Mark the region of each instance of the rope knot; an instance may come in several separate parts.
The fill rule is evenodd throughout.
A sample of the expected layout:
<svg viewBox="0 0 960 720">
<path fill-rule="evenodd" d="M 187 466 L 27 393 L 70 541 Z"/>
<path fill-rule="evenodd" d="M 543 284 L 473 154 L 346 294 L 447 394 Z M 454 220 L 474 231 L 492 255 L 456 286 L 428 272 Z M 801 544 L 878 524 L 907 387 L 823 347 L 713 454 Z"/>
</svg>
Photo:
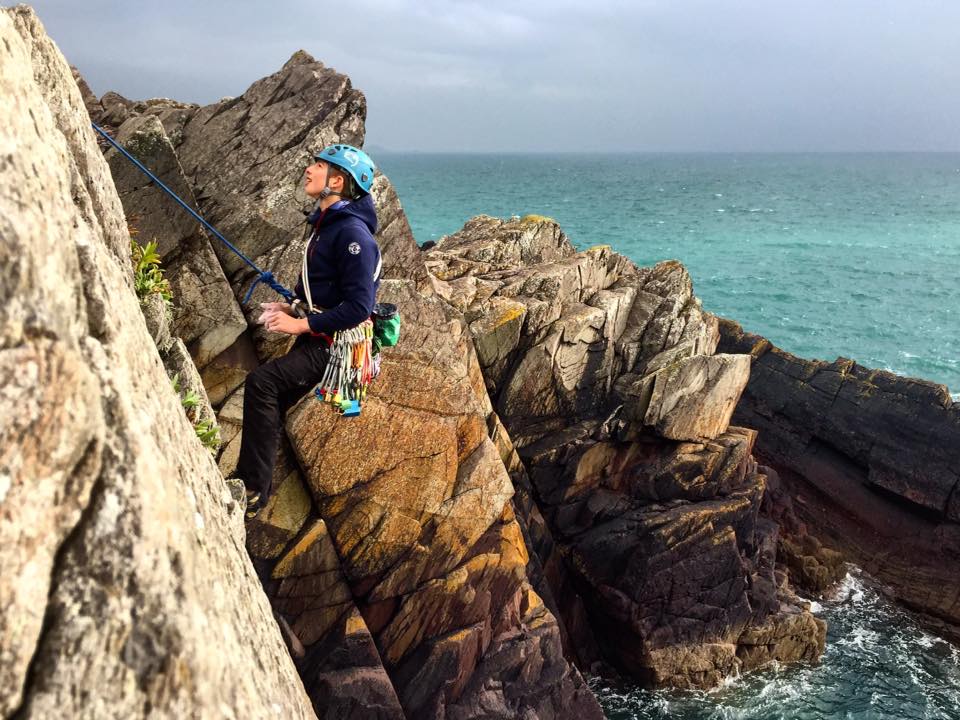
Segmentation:
<svg viewBox="0 0 960 720">
<path fill-rule="evenodd" d="M 293 302 L 294 294 L 277 281 L 273 273 L 269 269 L 261 272 L 251 285 L 246 294 L 243 301 L 244 306 L 248 303 L 257 285 L 262 282 L 266 284 L 283 297 L 289 302 Z"/>
</svg>

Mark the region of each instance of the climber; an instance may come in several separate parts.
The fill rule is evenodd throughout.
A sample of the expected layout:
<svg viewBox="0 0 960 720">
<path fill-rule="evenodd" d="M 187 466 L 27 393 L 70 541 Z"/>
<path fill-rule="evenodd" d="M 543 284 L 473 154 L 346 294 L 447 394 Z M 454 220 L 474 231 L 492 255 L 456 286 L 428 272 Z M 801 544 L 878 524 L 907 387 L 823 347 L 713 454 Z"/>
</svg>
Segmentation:
<svg viewBox="0 0 960 720">
<path fill-rule="evenodd" d="M 236 476 L 245 482 L 247 498 L 247 518 L 254 518 L 268 500 L 275 457 L 286 412 L 321 380 L 329 358 L 332 333 L 357 326 L 371 316 L 379 283 L 381 256 L 376 240 L 377 220 L 371 192 L 375 167 L 366 153 L 350 145 L 336 144 L 321 149 L 305 172 L 305 193 L 318 202 L 307 219 L 310 235 L 303 254 L 302 268 L 293 303 L 277 302 L 262 303 L 259 321 L 268 331 L 297 336 L 288 354 L 265 363 L 247 376 L 244 394 L 243 431 Z"/>
</svg>

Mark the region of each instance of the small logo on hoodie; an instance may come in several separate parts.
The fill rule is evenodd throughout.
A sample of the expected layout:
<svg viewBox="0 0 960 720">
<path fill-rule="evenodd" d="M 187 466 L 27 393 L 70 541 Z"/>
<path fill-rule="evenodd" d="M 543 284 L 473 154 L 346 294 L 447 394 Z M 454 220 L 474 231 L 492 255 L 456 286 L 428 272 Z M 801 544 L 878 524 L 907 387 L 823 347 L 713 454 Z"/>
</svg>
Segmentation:
<svg viewBox="0 0 960 720">
<path fill-rule="evenodd" d="M 358 242 L 353 242 L 348 245 L 348 250 L 351 254 L 356 255 L 360 253 L 360 246 Z"/>
</svg>

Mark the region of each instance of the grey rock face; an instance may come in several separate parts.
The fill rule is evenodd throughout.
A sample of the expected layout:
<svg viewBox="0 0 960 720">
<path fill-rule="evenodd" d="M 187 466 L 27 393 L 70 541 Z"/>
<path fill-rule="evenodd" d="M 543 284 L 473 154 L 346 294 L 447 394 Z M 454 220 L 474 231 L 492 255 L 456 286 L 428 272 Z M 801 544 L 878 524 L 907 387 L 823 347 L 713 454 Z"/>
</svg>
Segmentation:
<svg viewBox="0 0 960 720">
<path fill-rule="evenodd" d="M 215 357 L 228 348 L 248 326 L 206 235 L 196 221 L 116 150 L 112 148 L 105 153 L 128 220 L 138 231 L 137 241 L 143 244 L 156 240 L 175 299 L 172 332 L 187 344 L 197 365 L 202 369 Z M 168 187 L 192 207 L 196 207 L 196 201 L 183 173 L 176 153 L 159 119 L 152 115 L 131 116 L 117 131 L 116 140 L 149 169 Z"/>
<path fill-rule="evenodd" d="M 622 403 L 621 417 L 639 428 L 655 425 L 662 436 L 677 439 L 712 437 L 723 432 L 749 373 L 749 363 L 735 358 L 711 358 L 717 343 L 717 320 L 701 309 L 685 269 L 676 262 L 663 262 L 653 268 L 639 268 L 604 246 L 577 253 L 554 221 L 533 216 L 509 222 L 487 217 L 475 218 L 427 252 L 427 266 L 442 282 L 437 291 L 468 318 L 487 384 L 498 412 L 520 448 L 549 432 L 596 413 L 616 398 Z"/>
<path fill-rule="evenodd" d="M 699 355 L 679 360 L 655 373 L 649 402 L 643 422 L 652 427 L 663 437 L 678 440 L 711 439 L 725 432 L 737 403 L 749 377 L 750 359 L 745 355 Z"/>
<path fill-rule="evenodd" d="M 4 147 L 0 205 L 3 302 L 0 311 L 0 372 L 3 376 L 0 485 L 4 510 L 0 519 L 4 571 L 0 585 L 4 611 L 0 620 L 0 711 L 26 718 L 73 717 L 313 717 L 313 713 L 241 543 L 240 509 L 228 493 L 210 455 L 199 444 L 170 386 L 132 288 L 124 214 L 69 68 L 29 8 L 0 11 L 0 63 L 4 101 L 0 106 L 0 147 Z"/>
</svg>

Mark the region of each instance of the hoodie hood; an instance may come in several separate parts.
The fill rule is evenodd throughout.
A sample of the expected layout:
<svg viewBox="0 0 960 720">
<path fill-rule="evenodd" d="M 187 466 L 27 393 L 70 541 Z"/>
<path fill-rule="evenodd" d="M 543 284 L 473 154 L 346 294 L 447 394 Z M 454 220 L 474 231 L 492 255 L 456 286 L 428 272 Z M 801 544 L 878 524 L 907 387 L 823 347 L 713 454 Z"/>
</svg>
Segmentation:
<svg viewBox="0 0 960 720">
<path fill-rule="evenodd" d="M 371 194 L 365 194 L 362 198 L 349 202 L 340 201 L 329 208 L 325 215 L 321 210 L 317 209 L 310 213 L 306 221 L 312 225 L 323 215 L 323 226 L 343 221 L 351 217 L 355 217 L 364 223 L 372 235 L 376 234 L 378 227 L 378 222 L 374 202 Z"/>
</svg>

